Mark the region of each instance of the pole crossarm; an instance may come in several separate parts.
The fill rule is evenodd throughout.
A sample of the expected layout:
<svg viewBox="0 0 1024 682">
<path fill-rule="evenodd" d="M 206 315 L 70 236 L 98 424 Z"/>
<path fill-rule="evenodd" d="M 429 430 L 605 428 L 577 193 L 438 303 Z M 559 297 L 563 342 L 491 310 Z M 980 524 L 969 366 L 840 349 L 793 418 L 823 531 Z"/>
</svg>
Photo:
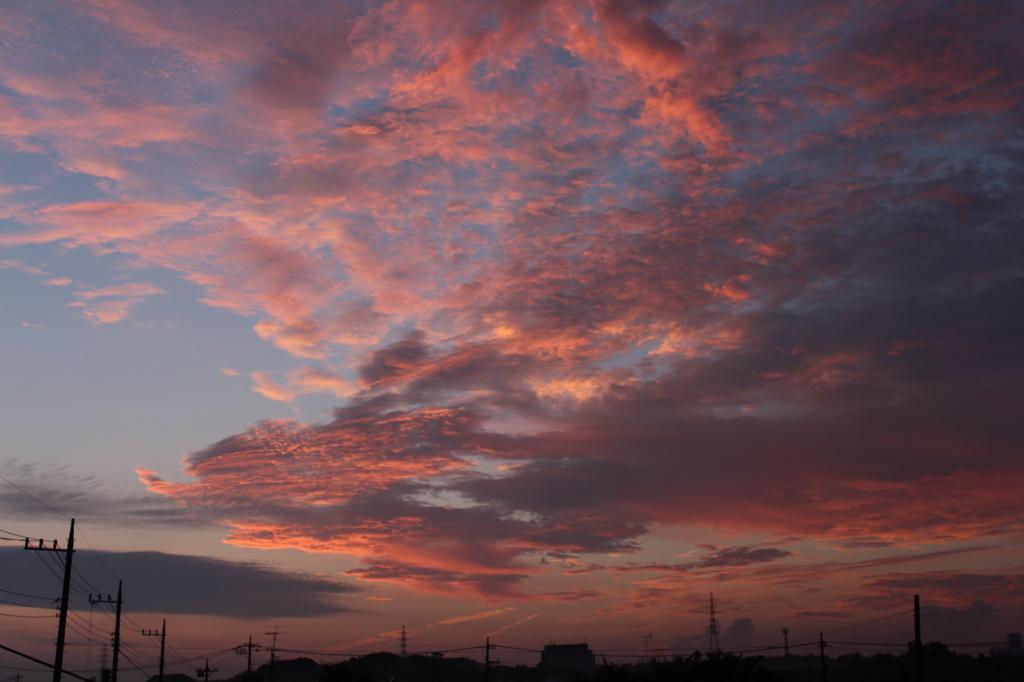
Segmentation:
<svg viewBox="0 0 1024 682">
<path fill-rule="evenodd" d="M 158 682 L 163 682 L 164 677 L 165 661 L 166 627 L 166 620 L 164 620 L 160 631 L 142 629 L 141 634 L 144 636 L 160 637 L 160 658 L 159 665 Z"/>
<path fill-rule="evenodd" d="M 196 673 L 197 677 L 201 677 L 208 682 L 210 674 L 214 672 L 218 672 L 220 670 L 216 668 L 210 668 L 209 663 L 209 659 L 207 658 L 204 668 L 197 668 Z"/>
<path fill-rule="evenodd" d="M 75 520 L 71 518 L 67 547 L 63 549 L 59 548 L 57 540 L 53 540 L 52 547 L 46 547 L 43 539 L 39 538 L 37 546 L 31 546 L 29 538 L 25 537 L 25 550 L 60 552 L 64 554 L 64 574 L 57 635 L 54 663 L 50 666 L 53 670 L 53 682 L 61 682 L 66 633 L 72 571 L 72 563 L 74 551 Z"/>
<path fill-rule="evenodd" d="M 118 678 L 118 669 L 120 649 L 120 633 L 121 615 L 123 602 L 122 581 L 119 581 L 118 592 L 116 599 L 108 595 L 89 595 L 89 600 L 90 604 L 99 604 L 103 603 L 116 605 L 115 618 L 115 630 L 113 634 L 113 656 L 111 672 L 111 682 L 117 682 Z"/>
</svg>

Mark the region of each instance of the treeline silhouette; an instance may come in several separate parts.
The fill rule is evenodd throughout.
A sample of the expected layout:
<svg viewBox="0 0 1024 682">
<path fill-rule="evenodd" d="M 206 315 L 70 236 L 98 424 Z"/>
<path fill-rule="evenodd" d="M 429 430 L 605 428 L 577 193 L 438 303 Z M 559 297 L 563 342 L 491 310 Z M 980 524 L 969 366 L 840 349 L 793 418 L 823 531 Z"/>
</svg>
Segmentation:
<svg viewBox="0 0 1024 682">
<path fill-rule="evenodd" d="M 393 653 L 375 653 L 327 664 L 304 658 L 277 661 L 273 673 L 266 664 L 250 674 L 240 672 L 230 682 L 681 682 L 1021 682 L 1024 678 L 1024 657 L 1005 654 L 974 656 L 953 652 L 941 643 L 934 642 L 924 645 L 925 665 L 918 680 L 913 657 L 906 654 L 847 654 L 825 659 L 824 672 L 818 655 L 778 657 L 746 656 L 728 653 L 702 653 L 629 663 L 600 662 L 592 674 L 542 665 L 535 666 L 493 664 L 488 668 L 478 661 L 469 658 L 420 655 L 401 656 Z M 174 675 L 164 682 L 188 682 L 188 676 Z"/>
</svg>

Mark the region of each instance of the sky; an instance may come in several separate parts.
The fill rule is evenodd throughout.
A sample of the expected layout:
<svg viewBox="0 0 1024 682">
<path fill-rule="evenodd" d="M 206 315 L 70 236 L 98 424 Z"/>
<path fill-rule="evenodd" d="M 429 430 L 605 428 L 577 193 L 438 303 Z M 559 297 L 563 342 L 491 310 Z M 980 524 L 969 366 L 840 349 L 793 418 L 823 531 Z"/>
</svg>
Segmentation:
<svg viewBox="0 0 1024 682">
<path fill-rule="evenodd" d="M 413 652 L 477 646 L 486 635 L 514 647 L 585 641 L 608 655 L 707 648 L 708 596 L 714 592 L 723 647 L 735 650 L 815 640 L 820 631 L 901 651 L 913 636 L 912 595 L 922 595 L 925 639 L 959 643 L 974 654 L 1020 630 L 1024 616 L 1024 380 L 1024 59 L 1017 2 L 660 0 L 317 1 L 58 0 L 0 5 L 0 526 L 4 533 L 0 644 L 51 658 L 59 557 L 18 547 L 26 536 L 66 545 L 70 518 L 79 525 L 69 669 L 95 671 L 111 617 L 86 597 L 126 584 L 133 680 L 154 669 L 156 642 L 136 633 L 167 620 L 174 672 L 191 672 L 197 659 L 278 629 L 278 647 L 324 653 L 397 649 L 403 625 Z M 230 651 L 215 657 L 225 675 L 245 664 Z M 537 655 L 503 652 L 504 661 L 533 663 Z M 4 654 L 3 671 L 32 665 Z"/>
</svg>

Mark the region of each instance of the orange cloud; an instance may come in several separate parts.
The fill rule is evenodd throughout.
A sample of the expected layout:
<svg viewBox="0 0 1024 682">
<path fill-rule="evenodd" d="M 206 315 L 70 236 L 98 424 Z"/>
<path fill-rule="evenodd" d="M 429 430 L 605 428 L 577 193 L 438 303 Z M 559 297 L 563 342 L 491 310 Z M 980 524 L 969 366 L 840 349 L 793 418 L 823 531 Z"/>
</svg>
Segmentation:
<svg viewBox="0 0 1024 682">
<path fill-rule="evenodd" d="M 349 553 L 363 561 L 352 575 L 462 596 L 588 599 L 598 590 L 529 592 L 533 554 L 633 552 L 652 527 L 695 526 L 726 532 L 804 534 L 836 543 L 963 543 L 1020 532 L 1021 334 L 1017 172 L 1022 61 L 1010 3 L 874 3 L 853 14 L 844 6 L 644 2 L 484 2 L 457 5 L 411 0 L 297 9 L 284 3 L 180 5 L 98 0 L 67 6 L 67 32 L 29 4 L 5 9 L 0 128 L 17 176 L 1 194 L 5 277 L 43 277 L 53 286 L 73 284 L 49 273 L 67 248 L 121 273 L 160 269 L 182 278 L 199 303 L 249 317 L 256 337 L 290 354 L 296 365 L 251 372 L 254 391 L 288 404 L 311 392 L 333 393 L 343 404 L 327 424 L 262 423 L 189 456 L 186 484 L 141 474 L 151 490 L 229 525 L 231 543 Z M 142 282 L 84 289 L 79 274 L 68 305 L 94 324 L 120 322 L 160 288 Z M 69 57 L 109 45 L 104 68 Z M 717 557 L 736 572 L 750 552 Z M 602 564 L 585 560 L 569 572 L 597 574 Z"/>
</svg>

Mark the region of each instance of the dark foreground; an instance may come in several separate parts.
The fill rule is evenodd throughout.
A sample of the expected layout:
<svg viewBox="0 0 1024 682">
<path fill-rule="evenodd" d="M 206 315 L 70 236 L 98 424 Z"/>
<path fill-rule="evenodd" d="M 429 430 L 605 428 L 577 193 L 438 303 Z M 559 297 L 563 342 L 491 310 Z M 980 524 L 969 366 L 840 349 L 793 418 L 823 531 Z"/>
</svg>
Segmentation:
<svg viewBox="0 0 1024 682">
<path fill-rule="evenodd" d="M 278 661 L 272 671 L 269 665 L 262 666 L 250 676 L 242 673 L 232 678 L 232 682 L 584 682 L 789 682 L 918 682 L 913 659 L 906 655 L 847 655 L 826 659 L 823 677 L 821 660 L 817 656 L 747 657 L 728 654 L 699 654 L 665 660 L 620 664 L 601 661 L 592 671 L 577 671 L 540 665 L 534 667 L 493 665 L 488 669 L 473 659 L 415 655 L 404 657 L 389 653 L 376 653 L 336 663 L 320 663 L 308 658 Z M 942 645 L 927 645 L 920 682 L 1024 682 L 1024 657 L 1005 654 L 973 656 L 951 652 Z M 189 682 L 193 678 L 183 675 L 168 675 L 163 682 Z"/>
</svg>

